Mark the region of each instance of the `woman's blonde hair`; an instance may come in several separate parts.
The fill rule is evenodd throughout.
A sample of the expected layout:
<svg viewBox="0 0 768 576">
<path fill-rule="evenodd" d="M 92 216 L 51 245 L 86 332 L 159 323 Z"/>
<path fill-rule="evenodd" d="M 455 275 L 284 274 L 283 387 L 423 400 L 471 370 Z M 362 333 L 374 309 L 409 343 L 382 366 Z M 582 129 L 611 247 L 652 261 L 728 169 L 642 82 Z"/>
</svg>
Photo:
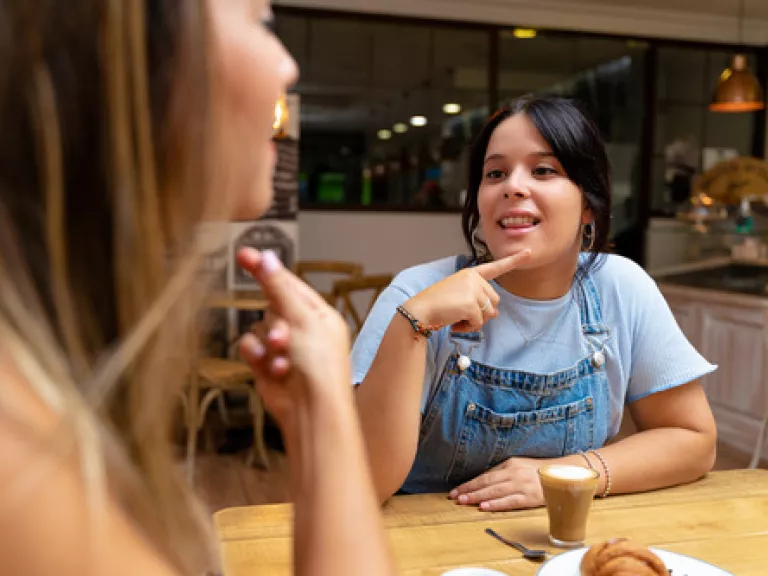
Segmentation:
<svg viewBox="0 0 768 576">
<path fill-rule="evenodd" d="M 29 384 L 62 420 L 51 448 L 76 451 L 90 494 L 113 497 L 160 553 L 183 574 L 198 574 L 216 564 L 207 514 L 185 482 L 170 439 L 173 417 L 189 364 L 190 336 L 203 291 L 195 276 L 199 260 L 194 226 L 207 216 L 224 217 L 231 202 L 219 192 L 215 206 L 205 188 L 212 178 L 208 153 L 214 109 L 210 71 L 210 27 L 204 0 L 0 0 L 0 334 L 0 343 Z M 19 416 L 0 399 L 4 417 Z"/>
</svg>

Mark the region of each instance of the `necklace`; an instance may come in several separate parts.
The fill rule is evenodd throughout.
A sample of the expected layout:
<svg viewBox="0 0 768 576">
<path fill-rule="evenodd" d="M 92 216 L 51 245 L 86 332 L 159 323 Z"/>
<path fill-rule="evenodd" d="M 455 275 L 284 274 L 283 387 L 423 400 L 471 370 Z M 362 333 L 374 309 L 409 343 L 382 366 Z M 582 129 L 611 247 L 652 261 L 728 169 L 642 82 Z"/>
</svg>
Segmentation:
<svg viewBox="0 0 768 576">
<path fill-rule="evenodd" d="M 509 316 L 524 340 L 524 346 L 527 347 L 532 342 L 537 340 L 547 333 L 557 325 L 557 328 L 564 319 L 568 310 L 569 310 L 573 300 L 573 293 L 571 289 L 570 294 L 570 298 L 554 321 L 549 325 L 544 327 L 544 329 L 533 337 L 529 337 L 523 329 L 519 322 L 515 319 L 514 315 L 510 312 Z"/>
<path fill-rule="evenodd" d="M 456 338 L 451 338 L 455 348 L 455 352 L 457 356 L 457 366 L 459 371 L 463 372 L 469 368 L 472 362 L 471 357 L 472 352 L 484 339 L 484 334 L 482 330 L 470 338 L 469 349 L 465 354 Z M 554 322 L 547 327 L 534 337 L 529 339 L 519 324 L 510 313 L 510 316 L 518 329 L 525 341 L 525 346 L 541 337 L 557 325 L 557 328 L 562 323 L 573 300 L 573 294 L 565 305 Z"/>
<path fill-rule="evenodd" d="M 457 366 L 460 372 L 463 372 L 471 366 L 472 361 L 470 356 L 472 352 L 484 339 L 484 335 L 482 330 L 477 333 L 471 335 L 467 335 L 470 342 L 469 349 L 465 355 L 458 341 L 452 337 L 451 340 L 454 345 L 457 358 Z M 574 297 L 572 290 L 571 295 L 556 319 L 547 327 L 534 337 L 528 337 L 520 325 L 510 313 L 510 317 L 525 340 L 525 346 L 541 337 L 555 327 L 559 328 L 566 316 L 573 302 Z M 589 341 L 588 345 L 592 352 L 589 357 L 594 367 L 600 369 L 605 365 L 607 360 L 605 352 L 605 341 L 599 350 Z"/>
</svg>

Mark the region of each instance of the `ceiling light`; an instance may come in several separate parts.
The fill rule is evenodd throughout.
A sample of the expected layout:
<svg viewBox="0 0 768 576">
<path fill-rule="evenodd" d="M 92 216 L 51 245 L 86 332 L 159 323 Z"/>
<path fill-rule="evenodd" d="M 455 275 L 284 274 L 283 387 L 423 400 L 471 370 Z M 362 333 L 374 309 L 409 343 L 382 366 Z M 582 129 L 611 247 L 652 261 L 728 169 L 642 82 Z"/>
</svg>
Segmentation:
<svg viewBox="0 0 768 576">
<path fill-rule="evenodd" d="M 393 131 L 397 134 L 403 134 L 407 132 L 408 128 L 407 124 L 401 122 L 397 123 L 393 126 Z"/>
<path fill-rule="evenodd" d="M 424 116 L 413 116 L 410 120 L 411 125 L 415 127 L 422 127 L 426 125 L 427 123 L 427 118 Z"/>
<path fill-rule="evenodd" d="M 450 115 L 457 114 L 461 112 L 462 108 L 460 104 L 456 103 L 446 103 L 443 107 L 443 112 Z"/>
<path fill-rule="evenodd" d="M 536 29 L 526 28 L 514 28 L 513 33 L 514 37 L 520 39 L 531 39 L 536 37 L 537 33 Z"/>
<path fill-rule="evenodd" d="M 389 130 L 383 129 L 378 131 L 377 135 L 380 140 L 388 140 L 392 138 L 392 132 Z"/>
<path fill-rule="evenodd" d="M 716 87 L 713 100 L 709 107 L 710 112 L 751 112 L 764 109 L 765 105 L 764 94 L 758 79 L 749 69 L 747 63 L 747 56 L 743 54 L 735 54 L 731 68 L 726 68 L 721 74 Z M 739 44 L 742 45 L 745 2 L 741 0 L 739 7 Z"/>
<path fill-rule="evenodd" d="M 752 72 L 748 69 L 746 56 L 738 53 L 734 58 L 731 67 L 724 70 L 721 75 L 717 84 L 714 97 L 709 109 L 714 112 L 751 112 L 761 110 L 765 107 L 763 91 L 758 80 Z"/>
</svg>

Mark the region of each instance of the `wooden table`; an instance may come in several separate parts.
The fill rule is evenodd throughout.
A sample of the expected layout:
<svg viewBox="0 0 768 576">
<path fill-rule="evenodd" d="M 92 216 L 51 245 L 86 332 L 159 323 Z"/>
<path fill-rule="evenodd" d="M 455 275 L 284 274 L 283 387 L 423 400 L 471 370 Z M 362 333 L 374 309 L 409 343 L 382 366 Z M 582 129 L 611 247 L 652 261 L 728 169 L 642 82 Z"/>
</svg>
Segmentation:
<svg viewBox="0 0 768 576">
<path fill-rule="evenodd" d="M 588 533 L 588 544 L 619 536 L 630 537 L 641 543 L 692 556 L 719 566 L 739 576 L 768 575 L 768 470 L 717 471 L 696 483 L 655 492 L 612 497 L 594 502 Z M 540 566 L 522 559 L 517 552 L 485 534 L 485 527 L 492 527 L 502 535 L 534 547 L 547 547 L 547 518 L 543 509 L 503 513 L 484 513 L 477 509 L 457 506 L 443 495 L 396 496 L 384 509 L 385 523 L 401 574 L 408 576 L 437 576 L 449 569 L 467 565 L 492 568 L 511 575 L 532 576 Z M 215 523 L 222 543 L 226 576 L 267 576 L 291 574 L 291 526 L 292 510 L 290 504 L 225 509 L 215 515 Z"/>
</svg>

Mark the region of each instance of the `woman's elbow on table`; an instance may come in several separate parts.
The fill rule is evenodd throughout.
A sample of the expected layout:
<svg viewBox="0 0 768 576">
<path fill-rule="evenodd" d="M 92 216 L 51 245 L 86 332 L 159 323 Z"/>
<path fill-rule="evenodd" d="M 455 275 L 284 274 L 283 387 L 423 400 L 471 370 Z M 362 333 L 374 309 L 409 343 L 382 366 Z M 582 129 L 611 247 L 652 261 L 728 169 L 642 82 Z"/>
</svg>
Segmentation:
<svg viewBox="0 0 768 576">
<path fill-rule="evenodd" d="M 372 467 L 373 480 L 377 497 L 381 506 L 385 505 L 399 490 L 405 481 L 412 465 L 413 459 L 406 465 L 394 463 L 384 463 L 378 467 Z"/>
<path fill-rule="evenodd" d="M 654 439 L 649 447 L 654 451 L 664 445 L 669 467 L 677 470 L 676 474 L 681 481 L 695 481 L 710 472 L 714 466 L 717 452 L 717 426 L 705 393 L 699 381 L 694 381 L 662 392 L 652 394 L 631 404 L 630 411 L 639 431 L 656 431 L 649 439 Z"/>
<path fill-rule="evenodd" d="M 696 478 L 704 476 L 714 468 L 717 456 L 717 431 L 715 426 L 711 431 L 699 432 L 702 437 L 702 456 L 700 460 L 700 467 L 695 471 L 697 475 Z"/>
</svg>

